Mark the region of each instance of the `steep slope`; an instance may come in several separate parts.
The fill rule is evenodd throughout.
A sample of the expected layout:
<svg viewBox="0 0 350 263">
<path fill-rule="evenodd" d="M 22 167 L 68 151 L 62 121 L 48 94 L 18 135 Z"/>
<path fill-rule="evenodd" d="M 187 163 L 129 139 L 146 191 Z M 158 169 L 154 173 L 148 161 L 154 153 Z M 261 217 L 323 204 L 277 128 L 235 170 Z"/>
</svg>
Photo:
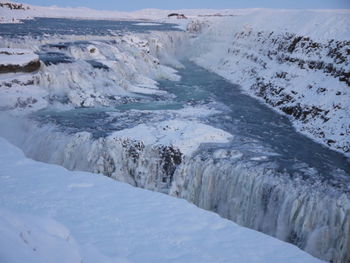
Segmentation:
<svg viewBox="0 0 350 263">
<path fill-rule="evenodd" d="M 237 11 L 234 17 L 201 17 L 188 26 L 188 32 L 153 33 L 149 36 L 121 35 L 115 34 L 104 39 L 94 36 L 77 36 L 36 39 L 29 37 L 17 40 L 4 38 L 1 45 L 26 48 L 30 46 L 37 51 L 45 51 L 41 58 L 44 64 L 39 72 L 26 75 L 6 75 L 0 85 L 2 89 L 2 103 L 7 103 L 5 109 L 14 113 L 35 111 L 48 105 L 80 108 L 104 106 L 117 106 L 144 99 L 144 95 L 153 95 L 154 104 L 172 95 L 158 89 L 156 79 L 178 80 L 177 72 L 161 64 L 167 63 L 177 67 L 183 67 L 174 56 L 181 58 L 188 57 L 200 65 L 217 73 L 234 83 L 240 84 L 242 90 L 290 117 L 297 129 L 326 146 L 346 154 L 349 150 L 349 15 L 349 11 L 321 11 L 247 10 Z M 203 119 L 210 119 L 212 109 L 196 107 L 196 101 L 186 101 L 189 114 L 182 122 L 165 122 L 164 119 L 182 114 L 158 111 L 164 118 L 143 111 L 129 110 L 114 118 L 108 114 L 87 115 L 94 118 L 111 120 L 105 125 L 67 127 L 65 132 L 58 122 L 50 126 L 33 123 L 39 127 L 26 127 L 23 141 L 16 139 L 27 155 L 38 160 L 63 165 L 67 168 L 102 173 L 133 185 L 182 197 L 201 207 L 214 211 L 241 224 L 269 234 L 297 245 L 313 255 L 333 262 L 347 262 L 350 257 L 350 217 L 348 174 L 338 167 L 324 177 L 307 164 L 298 162 L 299 155 L 294 156 L 297 173 L 284 170 L 272 162 L 260 163 L 270 153 L 268 148 L 252 144 L 261 155 L 250 158 L 237 149 L 225 149 L 191 156 L 201 142 L 227 142 L 233 137 L 221 130 L 197 123 L 196 111 L 210 111 Z M 114 127 L 123 130 L 107 137 Z M 68 123 L 72 126 L 77 119 L 68 119 Z M 151 16 L 157 16 L 157 10 L 150 10 Z M 190 11 L 203 15 L 204 10 Z M 194 125 L 186 128 L 195 119 Z M 136 95 L 142 93 L 142 99 Z M 316 155 L 321 153 L 311 150 Z"/>
<path fill-rule="evenodd" d="M 322 262 L 295 247 L 262 234 L 239 226 L 212 213 L 199 209 L 183 200 L 135 188 L 97 175 L 80 172 L 70 172 L 61 167 L 35 162 L 25 158 L 21 152 L 3 139 L 0 139 L 1 150 L 0 155 L 0 206 L 17 211 L 13 213 L 0 209 L 0 259 L 8 259 L 12 262 L 20 262 L 24 257 L 31 262 L 81 262 L 80 255 L 84 262 L 218 262 L 242 261 L 252 263 L 272 262 Z M 71 230 L 71 234 L 59 224 L 47 218 L 52 217 L 65 225 Z M 17 212 L 40 215 L 40 217 L 18 215 Z M 7 236 L 11 240 L 4 240 Z M 9 248 L 9 244 L 16 245 Z M 75 237 L 76 243 L 71 237 Z M 11 249 L 5 252 L 5 248 Z M 10 252 L 16 249 L 16 253 Z"/>
<path fill-rule="evenodd" d="M 231 18 L 197 22 L 188 27 L 202 30 L 193 44 L 195 48 L 193 59 L 200 65 L 221 75 L 234 83 L 240 84 L 243 90 L 268 104 L 280 112 L 289 115 L 293 121 L 297 130 L 335 150 L 348 154 L 350 150 L 350 52 L 350 39 L 349 35 L 350 15 L 349 11 L 285 11 L 260 10 L 250 14 Z"/>
</svg>

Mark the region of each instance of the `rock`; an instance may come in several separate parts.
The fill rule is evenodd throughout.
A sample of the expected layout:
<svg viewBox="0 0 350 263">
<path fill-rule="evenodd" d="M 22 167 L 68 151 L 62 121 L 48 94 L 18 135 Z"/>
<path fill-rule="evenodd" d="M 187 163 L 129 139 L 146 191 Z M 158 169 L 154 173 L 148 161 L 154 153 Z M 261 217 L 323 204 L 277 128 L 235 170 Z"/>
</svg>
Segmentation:
<svg viewBox="0 0 350 263">
<path fill-rule="evenodd" d="M 22 10 L 29 9 L 29 7 L 25 7 L 23 4 L 19 4 L 8 2 L 4 2 L 6 3 L 0 3 L 0 7 L 5 8 L 7 8 L 13 10 Z"/>
<path fill-rule="evenodd" d="M 40 63 L 39 56 L 28 50 L 19 49 L 1 48 L 0 51 L 0 73 L 5 73 L 28 72 L 33 72 L 39 70 L 41 64 Z"/>
<path fill-rule="evenodd" d="M 170 13 L 168 16 L 168 18 L 175 17 L 178 19 L 187 19 L 187 18 L 184 14 L 174 13 Z"/>
</svg>

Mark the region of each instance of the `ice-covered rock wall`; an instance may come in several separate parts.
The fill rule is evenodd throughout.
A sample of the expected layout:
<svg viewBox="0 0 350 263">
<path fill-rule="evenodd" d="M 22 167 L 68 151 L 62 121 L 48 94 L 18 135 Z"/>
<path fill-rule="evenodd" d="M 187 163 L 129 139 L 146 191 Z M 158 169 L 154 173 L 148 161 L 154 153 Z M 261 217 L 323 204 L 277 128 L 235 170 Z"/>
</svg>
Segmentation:
<svg viewBox="0 0 350 263">
<path fill-rule="evenodd" d="M 98 139 L 93 139 L 91 134 L 84 132 L 78 133 L 71 136 L 44 128 L 32 133 L 26 138 L 20 144 L 26 155 L 36 160 L 61 165 L 71 170 L 78 170 L 104 174 L 119 181 L 128 183 L 134 186 L 156 191 L 167 193 L 176 167 L 182 160 L 182 153 L 175 147 L 159 145 L 146 145 L 140 141 L 135 141 L 127 138 L 115 137 L 112 136 Z"/>
<path fill-rule="evenodd" d="M 197 155 L 184 155 L 179 148 L 173 145 L 149 144 L 115 134 L 95 140 L 90 133 L 84 132 L 69 135 L 52 126 L 45 125 L 38 127 L 29 121 L 9 130 L 25 131 L 5 135 L 11 140 L 21 147 L 27 156 L 40 161 L 62 165 L 68 169 L 88 171 L 103 174 L 138 187 L 160 192 L 183 198 L 203 208 L 217 213 L 242 225 L 265 233 L 296 245 L 316 257 L 334 262 L 347 262 L 350 257 L 350 200 L 346 185 L 336 186 L 330 181 L 304 174 L 291 174 L 274 169 L 273 163 L 259 163 L 243 159 L 242 154 L 234 150 L 219 150 L 213 153 L 204 152 Z"/>
<path fill-rule="evenodd" d="M 162 192 L 168 192 L 176 166 L 182 162 L 182 153 L 175 147 L 160 145 L 146 145 L 142 142 L 120 137 L 112 136 L 97 139 L 93 139 L 91 134 L 87 132 L 81 132 L 69 135 L 58 130 L 51 126 L 37 127 L 27 121 L 25 125 L 12 122 L 12 126 L 10 130 L 17 129 L 16 135 L 3 133 L 1 135 L 6 137 L 13 143 L 20 146 L 26 155 L 36 160 L 48 163 L 61 165 L 71 170 L 89 171 L 96 173 L 100 173 L 135 186 Z"/>
<path fill-rule="evenodd" d="M 31 72 L 36 71 L 40 68 L 40 64 L 39 57 L 31 52 L 27 50 L 20 49 L 0 48 L 0 73 L 6 73 L 27 72 Z"/>
<path fill-rule="evenodd" d="M 349 15 L 346 11 L 337 13 L 333 12 L 306 12 L 261 10 L 248 15 L 209 21 L 197 21 L 189 25 L 191 31 L 200 31 L 199 36 L 193 41 L 194 51 L 192 58 L 198 64 L 221 75 L 234 83 L 240 84 L 243 90 L 268 104 L 277 110 L 290 116 L 297 129 L 315 140 L 343 153 L 349 153 L 350 149 L 350 63 Z"/>
<path fill-rule="evenodd" d="M 246 25 L 255 15 L 201 21 L 190 24 L 188 32 L 154 33 L 148 36 L 135 35 L 113 36 L 106 41 L 101 39 L 75 36 L 68 39 L 49 39 L 2 42 L 5 47 L 10 43 L 15 48 L 31 45 L 36 52 L 45 51 L 41 56 L 44 65 L 38 73 L 3 77 L 0 81 L 3 91 L 2 98 L 7 110 L 37 110 L 55 103 L 72 107 L 107 106 L 120 103 L 125 99 L 138 98 L 135 94 L 167 96 L 156 87 L 155 80 L 161 78 L 178 79 L 175 71 L 161 64 L 161 62 L 177 67 L 182 66 L 175 57 L 189 57 L 199 64 L 241 85 L 242 89 L 266 102 L 273 107 L 290 115 L 299 130 L 335 149 L 346 153 L 349 149 L 349 42 L 343 37 L 336 38 L 326 34 L 324 39 L 305 31 L 281 30 L 271 27 L 258 26 L 266 17 L 259 13 L 255 25 Z M 68 135 L 52 126 L 29 125 L 18 129 L 22 134 L 8 134 L 7 137 L 16 136 L 12 141 L 19 145 L 29 157 L 42 161 L 62 165 L 70 169 L 102 173 L 133 185 L 182 197 L 202 207 L 216 212 L 239 223 L 295 244 L 318 257 L 335 262 L 347 262 L 350 258 L 350 208 L 348 192 L 328 184 L 280 173 L 273 169 L 242 161 L 239 154 L 219 154 L 213 157 L 209 156 L 185 157 L 180 149 L 171 145 L 149 144 L 135 140 L 112 136 L 94 138 L 90 133 L 82 132 Z"/>
<path fill-rule="evenodd" d="M 44 125 L 30 121 L 19 122 L 9 118 L 3 117 L 0 122 L 8 127 L 0 129 L 0 135 L 6 137 L 13 143 L 21 147 L 26 155 L 36 160 L 61 165 L 71 170 L 79 170 L 100 173 L 131 185 L 161 192 L 168 193 L 177 166 L 182 163 L 185 156 L 189 157 L 198 148 L 201 143 L 224 143 L 230 141 L 231 135 L 221 130 L 199 123 L 192 121 L 171 120 L 149 125 L 142 124 L 131 129 L 125 129 L 104 137 L 94 138 L 90 132 L 80 132 L 69 134 L 60 130 L 58 126 Z"/>
<path fill-rule="evenodd" d="M 21 50 L 17 48 L 29 47 L 40 56 L 41 66 L 39 71 L 28 74 L 5 74 L 0 77 L 0 87 L 3 87 L 3 99 L 2 108 L 11 111 L 34 111 L 49 105 L 54 105 L 74 107 L 108 106 L 125 103 L 125 101 L 135 100 L 142 95 L 151 95 L 162 96 L 166 93 L 158 89 L 156 80 L 161 79 L 179 80 L 175 70 L 160 63 L 157 56 L 176 66 L 182 66 L 177 61 L 166 55 L 164 46 L 161 41 L 161 37 L 171 40 L 172 36 L 168 35 L 125 34 L 121 36 L 111 36 L 102 38 L 90 36 L 43 37 L 39 39 L 28 37 L 17 39 L 4 39 L 0 46 L 9 46 L 16 49 L 5 49 L 9 50 Z M 36 64 L 40 66 L 38 55 L 32 54 Z M 184 34 L 180 32 L 174 32 L 174 36 Z M 7 71 L 5 73 L 14 73 L 18 70 Z M 17 92 L 21 89 L 25 92 Z M 171 45 L 171 41 L 166 45 Z"/>
<path fill-rule="evenodd" d="M 349 196 L 317 181 L 312 183 L 300 178 L 291 178 L 289 174 L 278 174 L 275 170 L 255 164 L 238 161 L 234 164 L 224 159 L 206 158 L 197 157 L 183 163 L 176 171 L 170 194 L 186 199 L 202 208 L 213 211 L 242 225 L 268 234 L 296 245 L 313 255 L 328 261 L 337 262 L 348 262 L 350 255 L 350 240 L 349 236 L 350 226 L 350 201 Z"/>
</svg>

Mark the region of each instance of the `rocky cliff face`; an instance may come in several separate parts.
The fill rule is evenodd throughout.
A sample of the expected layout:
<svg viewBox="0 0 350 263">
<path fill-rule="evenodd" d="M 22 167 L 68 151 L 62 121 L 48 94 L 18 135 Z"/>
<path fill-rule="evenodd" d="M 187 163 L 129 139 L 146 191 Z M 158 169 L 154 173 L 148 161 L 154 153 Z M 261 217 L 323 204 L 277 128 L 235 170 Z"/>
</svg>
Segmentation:
<svg viewBox="0 0 350 263">
<path fill-rule="evenodd" d="M 28 113 L 30 108 L 37 110 L 45 107 L 50 103 L 78 107 L 111 106 L 121 104 L 133 93 L 163 95 L 153 78 L 179 79 L 175 71 L 160 64 L 163 62 L 181 68 L 181 64 L 173 57 L 188 57 L 205 67 L 240 85 L 244 91 L 266 103 L 275 109 L 290 116 L 298 130 L 333 149 L 345 153 L 349 152 L 350 119 L 349 114 L 349 41 L 337 39 L 317 40 L 308 35 L 246 27 L 237 27 L 230 31 L 224 23 L 198 22 L 189 25 L 188 33 L 164 33 L 144 38 L 131 35 L 114 37 L 106 41 L 93 39 L 39 40 L 27 39 L 27 43 L 33 43 L 38 51 L 42 51 L 43 68 L 36 74 L 13 76 L 1 80 L 2 97 L 1 105 L 8 111 L 22 109 Z M 209 155 L 189 156 L 185 157 L 179 148 L 168 145 L 147 144 L 142 141 L 110 136 L 95 138 L 89 132 L 65 133 L 56 129 L 35 124 L 24 129 L 25 133 L 16 142 L 29 157 L 42 161 L 62 165 L 69 169 L 97 172 L 134 185 L 184 198 L 203 208 L 214 211 L 245 226 L 250 227 L 294 244 L 323 259 L 346 263 L 350 257 L 349 250 L 350 208 L 346 174 L 343 179 L 323 181 L 311 176 L 285 173 L 279 171 L 271 166 L 261 166 L 253 162 L 241 160 L 241 154 L 231 151 Z"/>
<path fill-rule="evenodd" d="M 343 38 L 318 38 L 303 34 L 288 32 L 288 29 L 273 31 L 261 21 L 262 26 L 251 27 L 232 20 L 228 21 L 200 22 L 196 21 L 188 26 L 193 38 L 192 44 L 194 48 L 192 58 L 196 63 L 241 86 L 243 91 L 269 105 L 274 109 L 289 116 L 297 130 L 333 149 L 349 155 L 350 148 L 350 41 Z M 349 196 L 335 190 L 333 186 L 303 178 L 279 175 L 275 170 L 271 174 L 265 169 L 264 176 L 260 176 L 260 168 L 247 164 L 227 162 L 221 160 L 201 158 L 197 157 L 188 164 L 183 163 L 174 176 L 175 180 L 171 190 L 171 194 L 187 199 L 201 207 L 214 211 L 243 225 L 269 234 L 297 245 L 313 255 L 332 262 L 347 262 L 350 256 L 349 223 Z"/>
<path fill-rule="evenodd" d="M 40 69 L 40 64 L 39 57 L 29 50 L 17 49 L 4 48 L 0 48 L 0 74 L 5 73 L 30 72 L 34 72 Z"/>
<path fill-rule="evenodd" d="M 22 10 L 29 9 L 29 7 L 22 4 L 18 4 L 9 2 L 1 2 L 0 5 L 0 7 L 5 8 L 7 8 L 11 10 Z"/>
<path fill-rule="evenodd" d="M 306 35 L 301 35 L 285 32 L 261 31 L 250 28 L 237 28 L 231 31 L 220 29 L 220 22 L 202 31 L 194 42 L 197 50 L 205 50 L 205 52 L 197 52 L 193 59 L 200 65 L 205 67 L 240 85 L 245 92 L 258 98 L 271 106 L 275 109 L 290 116 L 297 129 L 303 133 L 335 150 L 348 154 L 350 150 L 350 64 L 350 41 L 333 39 L 327 40 L 315 40 Z"/>
</svg>

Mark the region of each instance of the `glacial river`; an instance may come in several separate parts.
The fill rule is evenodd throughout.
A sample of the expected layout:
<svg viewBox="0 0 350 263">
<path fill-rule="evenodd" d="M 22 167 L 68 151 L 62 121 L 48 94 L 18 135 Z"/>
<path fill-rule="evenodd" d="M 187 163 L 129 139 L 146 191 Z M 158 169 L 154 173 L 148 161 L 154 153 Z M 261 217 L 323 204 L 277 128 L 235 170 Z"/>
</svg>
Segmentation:
<svg viewBox="0 0 350 263">
<path fill-rule="evenodd" d="M 117 160 L 113 159 L 103 147 L 109 147 L 105 140 L 97 149 L 104 149 L 100 153 L 105 162 L 103 167 L 114 172 L 116 166 L 124 165 L 125 171 L 136 171 L 143 174 L 140 181 L 149 183 L 141 187 L 170 193 L 185 198 L 199 206 L 216 212 L 245 226 L 258 230 L 294 244 L 314 255 L 324 258 L 329 258 L 328 251 L 334 251 L 335 257 L 347 257 L 347 250 L 341 242 L 347 242 L 348 234 L 343 232 L 348 226 L 348 197 L 350 193 L 350 159 L 317 143 L 296 131 L 288 118 L 255 99 L 243 93 L 238 85 L 233 84 L 218 75 L 200 67 L 188 60 L 183 60 L 183 68 L 177 69 L 180 81 L 158 80 L 159 89 L 165 91 L 162 95 L 135 94 L 133 98 L 127 98 L 124 102 L 110 107 L 63 109 L 48 108 L 31 114 L 29 118 L 40 127 L 53 127 L 60 132 L 59 136 L 50 138 L 50 143 L 63 149 L 60 141 L 52 142 L 55 138 L 68 137 L 82 131 L 90 133 L 93 140 L 103 139 L 114 132 L 146 123 L 153 123 L 173 119 L 185 118 L 221 129 L 231 134 L 233 138 L 229 143 L 219 144 L 202 144 L 190 159 L 179 165 L 177 170 L 167 169 L 160 171 L 172 157 L 160 153 L 164 160 L 154 158 L 154 152 L 146 152 L 141 154 L 152 154 L 150 160 L 160 160 L 160 164 L 153 165 L 148 162 L 148 156 L 143 156 L 141 162 L 127 160 L 129 155 L 113 155 Z M 141 21 L 100 21 L 57 19 L 35 19 L 19 24 L 0 25 L 0 36 L 21 41 L 28 36 L 39 38 L 49 38 L 53 35 L 59 39 L 59 35 L 92 35 L 101 36 L 108 35 L 107 45 L 117 44 L 110 37 L 128 32 L 146 33 L 152 30 L 163 31 L 179 30 L 172 24 L 137 24 Z M 41 46 L 38 53 L 45 66 L 76 62 L 66 51 L 74 45 L 86 47 L 90 41 L 59 42 Z M 191 107 L 195 109 L 210 109 L 214 114 L 180 117 L 177 112 Z M 85 153 L 78 151 L 73 153 L 68 149 L 69 158 L 63 159 L 68 162 L 75 159 L 70 168 L 83 167 L 74 162 L 86 161 Z M 32 142 L 30 153 L 43 157 L 43 161 L 51 159 L 47 155 L 59 156 L 57 152 L 38 153 L 33 152 L 40 143 L 40 133 Z M 96 60 L 85 60 L 97 71 L 109 70 L 108 66 Z M 238 158 L 224 158 L 216 153 L 221 151 L 235 153 Z M 157 183 L 149 182 L 153 178 L 168 184 L 157 189 Z M 332 233 L 318 248 L 318 239 L 327 234 Z M 146 167 L 140 171 L 134 166 L 140 163 Z M 164 171 L 165 180 L 157 178 Z M 62 96 L 60 103 L 65 103 L 66 98 Z M 46 140 L 40 144 L 46 149 Z M 85 167 L 94 167 L 96 164 L 89 164 Z M 61 164 L 59 157 L 54 163 Z"/>
<path fill-rule="evenodd" d="M 146 101 L 123 104 L 115 108 L 82 108 L 66 111 L 43 110 L 32 117 L 44 123 L 50 123 L 59 126 L 62 130 L 71 133 L 86 131 L 92 133 L 97 138 L 109 135 L 114 131 L 130 128 L 142 123 L 166 120 L 173 117 L 166 115 L 159 115 L 156 111 L 177 110 L 189 105 L 194 106 L 209 105 L 221 113 L 198 119 L 202 122 L 224 130 L 235 136 L 231 143 L 222 145 L 208 144 L 202 146 L 199 152 L 210 154 L 219 148 L 239 150 L 243 155 L 243 160 L 268 163 L 279 172 L 288 172 L 290 176 L 297 175 L 306 179 L 315 180 L 330 184 L 345 191 L 350 193 L 350 163 L 348 158 L 317 143 L 296 131 L 288 118 L 276 112 L 264 104 L 249 96 L 242 93 L 239 86 L 232 84 L 216 74 L 208 71 L 187 60 L 183 69 L 179 69 L 180 81 L 159 81 L 160 88 L 175 96 L 161 99 L 149 97 Z"/>
<path fill-rule="evenodd" d="M 224 146 L 241 150 L 247 158 L 262 157 L 261 161 L 273 161 L 276 165 L 276 169 L 288 169 L 292 174 L 295 170 L 304 171 L 306 177 L 311 176 L 334 183 L 345 190 L 350 191 L 350 162 L 348 158 L 317 143 L 295 131 L 288 118 L 279 114 L 260 102 L 242 93 L 239 87 L 227 81 L 221 77 L 202 68 L 188 61 L 184 61 L 185 68 L 178 70 L 182 80 L 178 82 L 166 81 L 159 81 L 160 88 L 174 95 L 174 98 L 150 98 L 145 102 L 127 103 L 114 109 L 106 108 L 91 109 L 81 108 L 66 112 L 43 111 L 38 113 L 36 117 L 44 121 L 51 121 L 58 124 L 72 132 L 85 130 L 93 133 L 95 137 L 103 136 L 115 130 L 115 118 L 111 118 L 108 112 L 125 112 L 132 109 L 141 110 L 173 110 L 180 109 L 187 105 L 221 104 L 222 113 L 200 120 L 229 132 L 235 136 L 235 140 L 229 145 Z M 37 37 L 48 37 L 52 35 L 94 35 L 101 36 L 105 35 L 122 34 L 126 32 L 145 33 L 152 31 L 174 31 L 178 30 L 174 24 L 168 24 L 134 21 L 81 20 L 65 19 L 38 18 L 18 24 L 2 24 L 0 28 L 0 36 L 8 38 L 18 38 L 26 36 Z M 73 63 L 73 59 L 60 52 L 51 52 L 51 48 L 58 50 L 67 48 L 71 45 L 80 45 L 89 44 L 82 41 L 66 43 L 60 43 L 43 46 L 38 53 L 42 61 L 46 64 Z M 117 129 L 129 128 L 140 123 L 141 116 L 146 123 L 154 118 L 150 114 L 140 113 L 142 116 L 135 114 L 129 114 L 129 118 L 124 117 Z M 87 61 L 94 67 L 98 69 L 106 67 L 95 61 Z M 206 146 L 202 150 L 210 151 L 210 147 Z"/>
</svg>

